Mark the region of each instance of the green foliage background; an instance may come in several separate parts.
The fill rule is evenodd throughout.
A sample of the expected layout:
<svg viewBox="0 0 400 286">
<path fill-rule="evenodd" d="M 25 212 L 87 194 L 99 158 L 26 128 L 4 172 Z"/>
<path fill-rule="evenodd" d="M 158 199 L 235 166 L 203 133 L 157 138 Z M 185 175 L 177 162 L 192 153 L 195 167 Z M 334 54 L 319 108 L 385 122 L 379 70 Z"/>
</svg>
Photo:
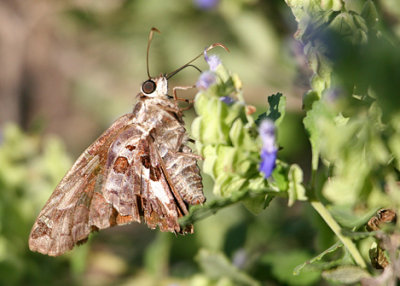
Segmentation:
<svg viewBox="0 0 400 286">
<path fill-rule="evenodd" d="M 22 64 L 20 80 L 16 80 L 16 110 L 10 104 L 10 94 L 0 86 L 1 111 L 0 150 L 0 285 L 13 285 L 312 285 L 367 283 L 395 283 L 400 269 L 390 266 L 392 274 L 386 282 L 381 271 L 372 269 L 369 253 L 381 238 L 394 239 L 399 232 L 398 224 L 379 234 L 366 232 L 365 225 L 378 209 L 386 207 L 399 211 L 400 125 L 399 100 L 400 80 L 400 4 L 394 0 L 369 1 L 311 0 L 263 1 L 251 0 L 221 0 L 212 10 L 202 10 L 191 1 L 158 1 L 111 0 L 99 2 L 40 1 L 40 5 L 32 6 L 6 1 L 0 12 L 18 11 L 25 28 L 0 35 L 4 39 L 0 59 L 20 55 L 15 61 Z M 194 147 L 205 157 L 202 167 L 207 204 L 192 209 L 182 223 L 195 222 L 195 234 L 183 237 L 151 230 L 138 224 L 110 229 L 93 235 L 88 243 L 61 257 L 53 258 L 30 252 L 27 245 L 29 232 L 35 218 L 56 185 L 82 150 L 118 116 L 129 111 L 141 82 L 146 79 L 145 56 L 148 32 L 153 25 L 163 32 L 153 40 L 150 58 L 151 75 L 173 70 L 214 42 L 221 42 L 230 48 L 230 53 L 216 51 L 224 63 L 217 70 L 218 80 L 215 86 L 196 95 L 195 109 L 186 114 L 185 121 L 197 143 Z M 266 117 L 276 120 L 279 147 L 277 167 L 268 181 L 258 172 L 260 141 L 257 131 L 259 120 Z M 170 86 L 193 84 L 199 76 L 194 69 L 180 73 L 170 82 Z M 399 261 L 398 246 L 393 241 L 393 251 L 386 253 L 392 261 Z M 9 49 L 7 43 L 22 38 L 23 50 Z M 230 107 L 220 101 L 219 96 L 231 96 L 238 101 Z M 251 116 L 245 107 L 251 104 L 257 106 L 257 112 Z M 197 65 L 205 71 L 208 66 L 199 60 Z M 5 70 L 14 71 L 5 61 Z"/>
</svg>

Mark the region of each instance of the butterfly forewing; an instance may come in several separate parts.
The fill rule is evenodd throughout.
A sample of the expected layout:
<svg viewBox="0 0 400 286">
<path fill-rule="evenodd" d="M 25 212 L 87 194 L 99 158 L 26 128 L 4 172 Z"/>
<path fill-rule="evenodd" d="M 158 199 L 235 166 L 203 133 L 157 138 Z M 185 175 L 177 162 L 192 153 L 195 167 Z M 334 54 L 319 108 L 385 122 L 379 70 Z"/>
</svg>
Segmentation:
<svg viewBox="0 0 400 286">
<path fill-rule="evenodd" d="M 107 228 L 111 226 L 129 223 L 133 221 L 140 222 L 141 215 L 150 228 L 158 227 L 163 231 L 177 232 L 181 233 L 192 232 L 192 228 L 181 229 L 177 219 L 188 212 L 187 205 L 201 203 L 205 200 L 202 190 L 201 179 L 196 158 L 186 144 L 187 138 L 181 113 L 175 102 L 170 101 L 166 93 L 166 77 L 154 79 L 163 89 L 158 88 L 151 96 L 142 94 L 132 113 L 121 117 L 82 154 L 57 187 L 39 215 L 32 229 L 29 244 L 31 250 L 54 256 L 59 255 L 73 248 L 75 244 L 86 240 L 91 231 Z"/>
<path fill-rule="evenodd" d="M 98 181 L 100 181 L 107 158 L 108 148 L 121 131 L 128 126 L 133 114 L 129 114 L 121 117 L 90 146 L 84 152 L 78 159 L 62 180 L 58 185 L 40 213 L 32 229 L 29 241 L 30 249 L 39 252 L 51 255 L 58 255 L 68 250 L 72 249 L 73 245 L 79 241 L 86 238 L 90 232 L 90 228 L 88 225 L 88 217 L 94 194 L 99 189 Z M 110 204 L 104 204 L 105 207 Z"/>
</svg>

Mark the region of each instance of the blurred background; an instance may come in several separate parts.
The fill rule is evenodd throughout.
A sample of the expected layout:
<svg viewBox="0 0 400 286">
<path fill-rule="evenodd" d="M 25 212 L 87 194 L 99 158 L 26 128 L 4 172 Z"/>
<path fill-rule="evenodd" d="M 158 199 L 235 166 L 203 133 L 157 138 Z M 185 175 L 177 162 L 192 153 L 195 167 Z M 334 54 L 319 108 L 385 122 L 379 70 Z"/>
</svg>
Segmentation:
<svg viewBox="0 0 400 286">
<path fill-rule="evenodd" d="M 150 71 L 153 76 L 172 71 L 194 57 L 213 42 L 222 42 L 232 51 L 228 54 L 221 49 L 214 49 L 228 68 L 239 74 L 243 83 L 246 100 L 251 104 L 266 105 L 266 96 L 279 91 L 288 97 L 290 109 L 300 111 L 302 94 L 308 84 L 297 71 L 304 66 L 301 58 L 294 58 L 295 54 L 301 55 L 301 49 L 292 38 L 296 25 L 290 11 L 282 1 L 255 1 L 251 0 L 223 1 L 212 0 L 180 1 L 105 1 L 97 3 L 90 1 L 40 1 L 30 4 L 17 1 L 1 1 L 1 48 L 0 59 L 2 63 L 0 91 L 1 100 L 0 122 L 16 122 L 25 130 L 38 129 L 61 136 L 73 154 L 77 154 L 114 120 L 119 116 L 130 111 L 141 84 L 147 78 L 145 58 L 148 34 L 152 25 L 162 32 L 155 35 L 150 54 Z M 170 86 L 194 84 L 199 74 L 195 69 L 187 69 L 171 79 Z M 201 68 L 206 68 L 205 60 L 200 59 L 195 63 Z"/>
<path fill-rule="evenodd" d="M 237 285 L 224 278 L 234 275 L 242 285 L 259 285 L 257 281 L 263 281 L 269 285 L 309 285 L 318 282 L 318 274 L 303 274 L 297 277 L 287 277 L 293 268 L 333 242 L 332 235 L 328 229 L 324 238 L 315 238 L 312 224 L 322 224 L 320 220 L 300 204 L 288 209 L 285 200 L 274 200 L 267 210 L 256 217 L 240 205 L 229 207 L 195 225 L 195 234 L 183 237 L 150 230 L 144 225 L 135 224 L 109 229 L 93 235 L 88 243 L 61 257 L 53 258 L 30 252 L 27 245 L 30 229 L 38 213 L 59 181 L 82 151 L 120 116 L 131 111 L 141 84 L 146 78 L 146 48 L 150 27 L 156 27 L 162 32 L 154 37 L 150 53 L 150 71 L 153 76 L 171 71 L 184 64 L 213 42 L 221 42 L 230 49 L 230 54 L 217 47 L 212 53 L 217 53 L 227 68 L 238 74 L 242 81 L 246 101 L 256 106 L 259 112 L 266 111 L 267 96 L 280 91 L 288 99 L 288 112 L 279 135 L 280 157 L 291 163 L 299 163 L 307 173 L 310 157 L 310 151 L 302 125 L 302 95 L 308 88 L 309 71 L 300 46 L 293 38 L 296 24 L 290 10 L 283 1 L 241 0 L 159 0 L 47 1 L 1 0 L 0 5 L 0 174 L 0 285 L 146 285 Z M 186 69 L 170 80 L 170 86 L 194 84 L 200 74 L 194 69 Z M 208 199 L 212 199 L 211 179 L 204 177 L 205 192 Z M 201 57 L 196 63 L 199 68 L 206 69 L 206 64 Z M 185 118 L 188 127 L 194 115 L 189 111 Z M 194 97 L 194 90 L 182 93 L 188 97 Z M 399 22 L 393 21 L 391 25 L 398 28 Z M 282 255 L 288 258 L 284 261 L 278 260 Z M 391 12 L 385 15 L 393 20 Z"/>
</svg>

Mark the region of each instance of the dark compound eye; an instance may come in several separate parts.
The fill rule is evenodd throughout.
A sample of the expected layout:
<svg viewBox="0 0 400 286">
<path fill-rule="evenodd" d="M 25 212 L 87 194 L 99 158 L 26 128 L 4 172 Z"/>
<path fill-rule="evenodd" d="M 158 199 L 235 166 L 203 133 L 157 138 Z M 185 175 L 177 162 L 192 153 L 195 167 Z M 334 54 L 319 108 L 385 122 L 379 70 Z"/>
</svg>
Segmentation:
<svg viewBox="0 0 400 286">
<path fill-rule="evenodd" d="M 142 85 L 142 90 L 145 94 L 149 94 L 155 91 L 156 87 L 156 86 L 155 82 L 151 80 L 149 80 L 145 81 Z"/>
</svg>

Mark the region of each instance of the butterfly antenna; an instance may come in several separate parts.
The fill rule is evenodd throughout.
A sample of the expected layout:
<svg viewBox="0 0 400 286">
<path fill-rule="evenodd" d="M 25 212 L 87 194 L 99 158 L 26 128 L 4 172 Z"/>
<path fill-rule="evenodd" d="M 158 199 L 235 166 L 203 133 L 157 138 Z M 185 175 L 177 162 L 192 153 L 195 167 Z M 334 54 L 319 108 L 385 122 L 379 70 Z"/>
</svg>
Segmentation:
<svg viewBox="0 0 400 286">
<path fill-rule="evenodd" d="M 146 58 L 146 62 L 147 74 L 150 80 L 150 78 L 151 78 L 149 70 L 149 53 L 150 47 L 154 33 L 154 32 L 161 33 L 157 28 L 153 27 L 152 27 L 149 35 L 147 49 Z"/>
<path fill-rule="evenodd" d="M 202 52 L 194 58 L 182 66 L 175 70 L 167 74 L 166 77 L 168 79 L 170 78 L 183 69 L 189 66 L 194 66 L 190 64 L 200 57 L 204 54 L 204 51 Z M 204 50 L 207 52 L 212 49 L 216 47 L 221 47 L 227 51 L 228 53 L 229 51 L 229 49 L 224 45 L 220 43 L 214 43 Z"/>
</svg>

